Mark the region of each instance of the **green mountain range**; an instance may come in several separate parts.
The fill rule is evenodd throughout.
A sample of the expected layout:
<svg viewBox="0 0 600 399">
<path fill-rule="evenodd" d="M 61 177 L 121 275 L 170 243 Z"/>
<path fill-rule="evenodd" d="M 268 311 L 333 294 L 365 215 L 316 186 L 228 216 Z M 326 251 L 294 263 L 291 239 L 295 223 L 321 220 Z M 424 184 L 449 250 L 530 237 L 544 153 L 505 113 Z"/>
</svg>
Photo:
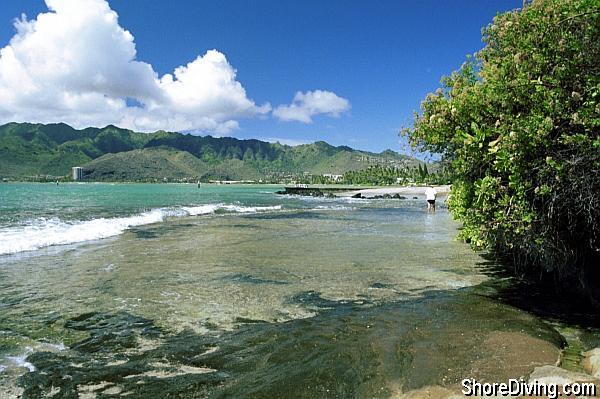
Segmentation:
<svg viewBox="0 0 600 399">
<path fill-rule="evenodd" d="M 10 123 L 0 127 L 0 179 L 28 179 L 32 178 L 70 176 L 72 166 L 82 166 L 85 180 L 98 181 L 221 180 L 278 180 L 311 174 L 342 174 L 351 170 L 358 170 L 375 165 L 384 165 L 402 168 L 417 166 L 419 160 L 388 150 L 381 153 L 374 153 L 356 150 L 345 146 L 336 147 L 321 141 L 310 144 L 291 146 L 257 140 L 243 140 L 227 137 L 196 136 L 162 131 L 151 133 L 140 133 L 110 125 L 103 128 L 89 128 L 78 130 L 66 124 L 48 124 Z"/>
</svg>

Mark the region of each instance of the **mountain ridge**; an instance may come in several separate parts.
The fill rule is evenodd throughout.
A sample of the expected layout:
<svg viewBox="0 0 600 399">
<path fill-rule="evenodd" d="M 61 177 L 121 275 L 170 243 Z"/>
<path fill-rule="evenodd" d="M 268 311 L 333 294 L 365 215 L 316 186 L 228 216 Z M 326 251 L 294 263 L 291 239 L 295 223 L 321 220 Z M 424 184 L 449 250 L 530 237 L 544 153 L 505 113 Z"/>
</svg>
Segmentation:
<svg viewBox="0 0 600 399">
<path fill-rule="evenodd" d="M 399 168 L 415 166 L 421 161 L 388 149 L 380 153 L 359 150 L 344 146 L 334 146 L 322 141 L 294 146 L 251 139 L 240 139 L 229 137 L 197 136 L 160 130 L 152 133 L 141 133 L 111 125 L 101 128 L 92 127 L 77 129 L 63 123 L 48 124 L 11 122 L 0 127 L 0 178 L 19 179 L 35 176 L 68 176 L 73 166 L 83 166 L 85 178 L 89 180 L 123 180 L 132 181 L 192 179 L 240 180 L 273 179 L 311 174 L 342 174 L 351 170 L 358 170 L 377 164 Z"/>
</svg>

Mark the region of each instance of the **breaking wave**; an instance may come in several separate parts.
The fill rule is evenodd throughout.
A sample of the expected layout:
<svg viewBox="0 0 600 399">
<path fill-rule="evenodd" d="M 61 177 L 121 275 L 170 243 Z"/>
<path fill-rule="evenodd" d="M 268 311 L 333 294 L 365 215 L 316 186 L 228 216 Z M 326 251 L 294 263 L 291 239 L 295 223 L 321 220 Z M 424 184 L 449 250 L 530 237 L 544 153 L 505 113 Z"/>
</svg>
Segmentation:
<svg viewBox="0 0 600 399">
<path fill-rule="evenodd" d="M 0 255 L 4 255 L 35 250 L 46 247 L 77 243 L 111 237 L 121 234 L 129 228 L 161 222 L 168 218 L 195 216 L 218 213 L 255 213 L 281 210 L 282 206 L 244 206 L 228 204 L 208 204 L 204 205 L 176 208 L 163 208 L 155 209 L 132 216 L 109 218 L 100 218 L 83 221 L 62 221 L 56 218 L 49 219 L 43 218 L 33 220 L 19 226 L 0 228 Z"/>
</svg>

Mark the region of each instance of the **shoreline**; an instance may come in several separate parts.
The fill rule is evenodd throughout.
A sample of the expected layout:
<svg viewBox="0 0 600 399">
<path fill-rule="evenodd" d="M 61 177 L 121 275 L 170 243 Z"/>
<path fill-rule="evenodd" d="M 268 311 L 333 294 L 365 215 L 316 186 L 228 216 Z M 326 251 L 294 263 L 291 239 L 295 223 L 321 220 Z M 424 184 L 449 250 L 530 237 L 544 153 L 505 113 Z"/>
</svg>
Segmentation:
<svg viewBox="0 0 600 399">
<path fill-rule="evenodd" d="M 450 192 L 451 185 L 417 186 L 400 186 L 378 187 L 350 187 L 295 185 L 297 186 L 285 186 L 283 191 L 278 191 L 277 194 L 307 196 L 316 197 L 345 198 L 380 199 L 425 199 L 425 190 L 429 187 L 434 187 L 439 198 L 447 197 Z"/>
<path fill-rule="evenodd" d="M 420 197 L 418 198 L 425 197 L 425 189 L 432 186 L 403 186 L 399 187 L 384 187 L 361 189 L 343 192 L 337 195 L 341 197 L 351 197 L 360 195 L 363 198 L 371 199 L 380 196 L 410 195 Z M 451 185 L 433 185 L 433 186 L 439 196 L 447 196 L 450 192 Z"/>
</svg>

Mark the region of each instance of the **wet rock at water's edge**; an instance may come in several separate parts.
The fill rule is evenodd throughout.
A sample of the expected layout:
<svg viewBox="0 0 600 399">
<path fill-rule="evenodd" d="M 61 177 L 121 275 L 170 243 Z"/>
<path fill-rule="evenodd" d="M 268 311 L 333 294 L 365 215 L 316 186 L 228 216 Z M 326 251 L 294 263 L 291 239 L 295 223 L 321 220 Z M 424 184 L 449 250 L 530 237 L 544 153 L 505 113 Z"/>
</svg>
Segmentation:
<svg viewBox="0 0 600 399">
<path fill-rule="evenodd" d="M 538 367 L 536 367 L 529 377 L 529 384 L 536 382 L 546 384 L 555 384 L 560 385 L 567 384 L 572 384 L 576 382 L 594 382 L 597 386 L 600 382 L 589 374 L 576 372 L 564 369 L 557 366 L 549 365 Z"/>
<path fill-rule="evenodd" d="M 584 353 L 583 367 L 585 370 L 587 372 L 594 377 L 600 379 L 600 348 L 596 348 Z"/>
</svg>

